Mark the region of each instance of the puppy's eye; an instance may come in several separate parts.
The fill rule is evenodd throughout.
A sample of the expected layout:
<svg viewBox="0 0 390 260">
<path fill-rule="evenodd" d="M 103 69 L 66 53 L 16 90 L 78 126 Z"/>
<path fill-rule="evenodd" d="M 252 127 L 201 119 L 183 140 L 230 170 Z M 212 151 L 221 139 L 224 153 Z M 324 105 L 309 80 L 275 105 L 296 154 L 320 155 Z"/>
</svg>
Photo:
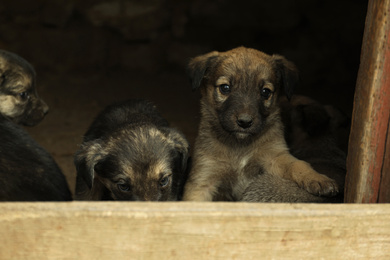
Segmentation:
<svg viewBox="0 0 390 260">
<path fill-rule="evenodd" d="M 272 94 L 272 91 L 271 90 L 267 88 L 263 88 L 261 91 L 261 95 L 264 99 L 268 100 L 266 99 L 269 99 Z"/>
<path fill-rule="evenodd" d="M 160 185 L 161 187 L 165 187 L 169 184 L 171 177 L 171 175 L 167 176 L 164 176 L 164 177 L 160 179 Z"/>
<path fill-rule="evenodd" d="M 130 186 L 127 184 L 117 184 L 119 190 L 126 192 L 130 191 Z"/>
<path fill-rule="evenodd" d="M 29 96 L 28 92 L 24 91 L 26 92 L 22 92 L 18 94 L 21 98 L 22 99 L 24 100 L 28 98 Z"/>
<path fill-rule="evenodd" d="M 225 95 L 230 93 L 231 91 L 231 87 L 227 84 L 221 84 L 219 87 L 220 92 L 223 94 L 225 94 Z"/>
</svg>

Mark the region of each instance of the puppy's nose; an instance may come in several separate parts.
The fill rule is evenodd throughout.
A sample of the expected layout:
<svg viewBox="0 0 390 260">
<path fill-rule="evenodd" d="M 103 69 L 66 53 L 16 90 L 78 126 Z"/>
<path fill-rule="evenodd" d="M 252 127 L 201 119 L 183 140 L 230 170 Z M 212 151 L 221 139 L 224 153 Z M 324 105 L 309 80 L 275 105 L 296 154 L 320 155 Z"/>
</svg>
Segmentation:
<svg viewBox="0 0 390 260">
<path fill-rule="evenodd" d="M 237 123 L 240 127 L 245 129 L 251 127 L 253 123 L 253 119 L 250 115 L 246 114 L 244 114 L 240 115 L 237 119 Z"/>
</svg>

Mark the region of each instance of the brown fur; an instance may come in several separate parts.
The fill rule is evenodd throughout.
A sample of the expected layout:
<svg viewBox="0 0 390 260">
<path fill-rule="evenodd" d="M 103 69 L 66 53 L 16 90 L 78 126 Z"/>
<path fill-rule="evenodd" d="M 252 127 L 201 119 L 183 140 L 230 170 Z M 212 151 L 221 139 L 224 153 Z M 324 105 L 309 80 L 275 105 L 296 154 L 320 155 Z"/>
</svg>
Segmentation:
<svg viewBox="0 0 390 260">
<path fill-rule="evenodd" d="M 269 174 L 281 179 L 290 180 L 303 189 L 314 195 L 333 196 L 339 192 L 335 181 L 313 170 L 309 164 L 296 158 L 290 154 L 285 141 L 278 103 L 278 96 L 282 90 L 290 98 L 298 78 L 298 74 L 294 65 L 283 57 L 278 55 L 271 56 L 253 49 L 240 47 L 226 52 L 212 52 L 195 58 L 189 63 L 188 70 L 194 88 L 200 88 L 201 94 L 201 118 L 198 136 L 195 142 L 192 168 L 184 192 L 184 200 L 206 201 L 217 200 L 242 200 L 242 196 L 248 186 L 260 175 Z M 225 92 L 228 85 L 229 91 Z"/>
</svg>

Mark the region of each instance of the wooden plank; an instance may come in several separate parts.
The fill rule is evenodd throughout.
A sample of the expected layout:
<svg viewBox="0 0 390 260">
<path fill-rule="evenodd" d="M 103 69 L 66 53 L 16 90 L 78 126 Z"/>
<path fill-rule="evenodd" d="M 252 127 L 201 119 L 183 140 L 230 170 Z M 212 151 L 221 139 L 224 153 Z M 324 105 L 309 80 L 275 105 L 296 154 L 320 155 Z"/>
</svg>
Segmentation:
<svg viewBox="0 0 390 260">
<path fill-rule="evenodd" d="M 390 259 L 390 204 L 343 204 L 335 205 L 303 204 L 218 203 L 192 203 L 188 202 L 170 203 L 102 202 L 70 202 L 66 203 L 0 203 L 0 259 L 183 259 Z"/>
<path fill-rule="evenodd" d="M 390 174 L 382 171 L 383 169 L 387 133 L 389 121 L 390 107 L 390 82 L 389 78 L 390 64 L 390 19 L 389 15 L 390 9 L 390 0 L 370 0 L 369 2 L 363 39 L 360 68 L 359 69 L 355 93 L 352 126 L 349 142 L 348 156 L 347 161 L 347 171 L 345 193 L 345 201 L 355 203 L 374 203 L 378 202 L 379 191 L 380 183 L 383 178 L 382 174 Z"/>
</svg>

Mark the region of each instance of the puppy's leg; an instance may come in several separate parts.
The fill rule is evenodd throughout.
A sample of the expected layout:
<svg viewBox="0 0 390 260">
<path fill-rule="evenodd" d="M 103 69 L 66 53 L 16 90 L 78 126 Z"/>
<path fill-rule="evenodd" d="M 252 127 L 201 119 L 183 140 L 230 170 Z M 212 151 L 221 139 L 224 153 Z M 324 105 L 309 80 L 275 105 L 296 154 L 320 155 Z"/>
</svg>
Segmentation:
<svg viewBox="0 0 390 260">
<path fill-rule="evenodd" d="M 216 187 L 212 185 L 208 185 L 207 183 L 202 183 L 202 184 L 191 182 L 187 182 L 184 193 L 183 198 L 184 201 L 212 201 L 213 197 L 213 194 L 217 191 Z"/>
<path fill-rule="evenodd" d="M 183 201 L 212 201 L 215 194 L 216 194 L 221 181 L 216 173 L 217 171 L 211 167 L 198 167 L 192 169 L 189 176 L 184 189 Z"/>
<path fill-rule="evenodd" d="M 283 178 L 292 180 L 298 184 L 298 186 L 306 190 L 310 193 L 319 196 L 327 196 L 329 197 L 337 195 L 339 193 L 339 189 L 336 181 L 324 175 L 317 172 L 311 167 L 309 163 L 303 161 L 296 158 L 289 153 L 285 152 L 278 156 L 270 159 L 270 172 L 278 174 Z"/>
</svg>

